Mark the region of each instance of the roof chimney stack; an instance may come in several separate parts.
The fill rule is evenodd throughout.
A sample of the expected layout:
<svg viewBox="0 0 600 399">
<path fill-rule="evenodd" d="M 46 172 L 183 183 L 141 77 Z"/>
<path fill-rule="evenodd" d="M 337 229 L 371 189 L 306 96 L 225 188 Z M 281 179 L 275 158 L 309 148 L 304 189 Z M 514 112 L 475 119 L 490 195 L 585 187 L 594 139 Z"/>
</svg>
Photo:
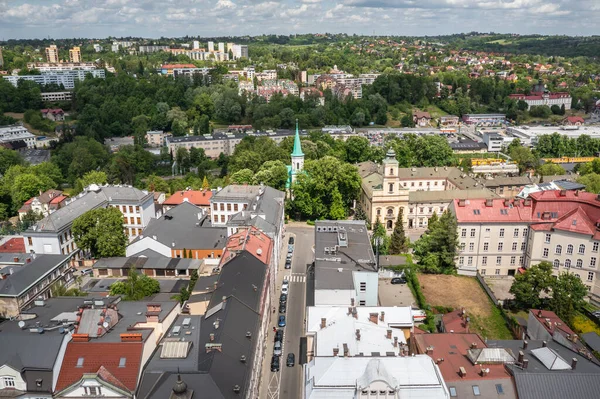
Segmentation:
<svg viewBox="0 0 600 399">
<path fill-rule="evenodd" d="M 359 341 L 360 341 L 361 336 L 360 331 L 360 329 L 356 329 L 355 333 L 356 337 L 356 340 Z"/>
<path fill-rule="evenodd" d="M 523 363 L 524 356 L 524 352 L 523 351 L 519 351 L 518 354 L 518 363 Z"/>
<path fill-rule="evenodd" d="M 461 378 L 464 378 L 467 374 L 466 370 L 465 368 L 461 366 L 459 369 L 459 374 Z"/>
<path fill-rule="evenodd" d="M 323 329 L 326 327 L 326 318 L 321 318 L 321 321 L 320 328 Z"/>
<path fill-rule="evenodd" d="M 523 342 L 523 350 L 526 350 L 528 346 L 528 342 L 529 341 L 525 340 Z"/>
<path fill-rule="evenodd" d="M 542 310 L 538 310 L 537 316 L 540 318 L 542 317 Z"/>
<path fill-rule="evenodd" d="M 214 342 L 215 338 L 215 334 L 214 333 L 210 333 L 209 336 L 209 338 L 210 342 Z"/>
<path fill-rule="evenodd" d="M 474 341 L 471 345 L 471 349 L 476 349 L 477 347 L 477 343 L 475 342 Z"/>
<path fill-rule="evenodd" d="M 375 324 L 378 324 L 378 313 L 370 313 L 369 316 L 369 321 Z"/>
<path fill-rule="evenodd" d="M 390 329 L 387 330 L 386 338 L 388 339 L 392 339 L 392 330 Z"/>
<path fill-rule="evenodd" d="M 380 316 L 380 321 L 383 322 L 385 321 L 385 312 L 383 311 L 381 311 Z"/>
<path fill-rule="evenodd" d="M 348 357 L 349 355 L 349 351 L 348 346 L 345 342 L 343 345 L 343 349 L 344 357 Z"/>
<path fill-rule="evenodd" d="M 578 359 L 576 358 L 572 358 L 572 361 L 571 366 L 572 370 L 575 370 L 577 366 Z"/>
<path fill-rule="evenodd" d="M 528 367 L 528 363 L 529 363 L 528 359 L 523 359 L 522 367 L 523 369 L 527 369 Z"/>
<path fill-rule="evenodd" d="M 547 347 L 547 341 L 543 341 L 542 343 L 542 347 Z"/>
<path fill-rule="evenodd" d="M 333 348 L 333 356 L 338 356 L 339 352 L 339 348 L 335 347 L 337 348 Z"/>
</svg>

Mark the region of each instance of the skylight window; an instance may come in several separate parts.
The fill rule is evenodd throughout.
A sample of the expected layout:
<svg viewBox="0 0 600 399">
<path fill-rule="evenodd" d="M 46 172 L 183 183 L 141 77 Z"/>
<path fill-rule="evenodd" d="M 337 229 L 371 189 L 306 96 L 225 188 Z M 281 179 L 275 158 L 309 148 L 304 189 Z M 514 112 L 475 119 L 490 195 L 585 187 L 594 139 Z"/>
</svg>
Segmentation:
<svg viewBox="0 0 600 399">
<path fill-rule="evenodd" d="M 500 209 L 500 213 L 503 215 L 508 215 L 508 210 L 506 209 Z"/>
<path fill-rule="evenodd" d="M 84 358 L 83 357 L 79 357 L 81 358 L 78 358 L 76 367 L 80 367 L 79 368 L 83 367 L 84 362 Z"/>
<path fill-rule="evenodd" d="M 474 209 L 473 212 L 474 215 L 480 215 L 480 210 L 478 209 Z"/>
<path fill-rule="evenodd" d="M 577 219 L 573 219 L 572 221 L 572 225 L 575 226 L 577 225 Z"/>
<path fill-rule="evenodd" d="M 119 364 L 119 368 L 124 368 L 126 364 L 126 359 L 127 358 L 124 357 L 120 358 Z"/>
</svg>

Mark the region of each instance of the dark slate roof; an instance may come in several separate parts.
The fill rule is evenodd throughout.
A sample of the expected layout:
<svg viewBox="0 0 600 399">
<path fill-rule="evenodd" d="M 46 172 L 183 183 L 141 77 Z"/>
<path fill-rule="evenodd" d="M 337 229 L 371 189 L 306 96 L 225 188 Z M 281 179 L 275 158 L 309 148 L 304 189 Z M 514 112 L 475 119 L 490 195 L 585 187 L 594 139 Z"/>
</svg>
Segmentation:
<svg viewBox="0 0 600 399">
<path fill-rule="evenodd" d="M 590 348 L 594 351 L 600 352 L 600 336 L 595 332 L 587 332 L 589 333 L 582 334 L 581 337 Z"/>
<path fill-rule="evenodd" d="M 263 263 L 246 250 L 244 250 L 228 262 L 222 266 L 220 277 L 217 284 L 217 288 L 214 292 L 209 305 L 207 309 L 209 310 L 220 303 L 223 297 L 235 296 L 240 301 L 253 310 L 259 313 L 260 300 L 266 272 L 268 266 Z"/>
<path fill-rule="evenodd" d="M 188 202 L 185 202 L 172 208 L 158 219 L 152 219 L 143 232 L 142 236 L 138 236 L 134 241 L 135 242 L 145 237 L 152 237 L 156 236 L 157 241 L 171 248 L 174 242 L 174 248 L 199 249 L 221 249 L 225 246 L 227 233 L 226 227 L 207 227 L 197 226 L 205 219 L 202 209 Z"/>
<path fill-rule="evenodd" d="M 581 190 L 585 189 L 585 185 L 575 182 L 567 180 L 554 180 L 553 182 L 558 185 L 561 189 L 568 190 Z"/>
<path fill-rule="evenodd" d="M 136 397 L 140 399 L 168 399 L 172 393 L 172 389 L 177 380 L 177 372 L 160 372 L 152 373 L 143 376 L 137 396 Z M 188 389 L 194 392 L 193 398 L 225 399 L 210 375 L 197 372 L 186 373 L 182 372 L 181 377 L 186 384 Z"/>
<path fill-rule="evenodd" d="M 8 297 L 18 296 L 24 292 L 32 285 L 66 261 L 70 257 L 65 255 L 56 255 L 45 254 L 41 255 L 37 255 L 35 259 L 30 263 L 16 269 L 13 274 L 6 279 L 0 281 L 0 296 L 10 296 Z"/>
<path fill-rule="evenodd" d="M 596 397 L 600 391 L 600 366 L 575 352 L 553 341 L 547 342 L 548 348 L 550 348 L 570 365 L 574 357 L 578 360 L 575 370 L 550 370 L 532 354 L 531 350 L 541 348 L 543 341 L 529 341 L 527 350 L 523 350 L 523 341 L 518 340 L 500 341 L 491 340 L 487 342 L 488 347 L 498 347 L 510 349 L 517 358 L 520 350 L 524 352 L 525 358 L 529 360 L 528 369 L 523 369 L 515 365 L 507 365 L 510 372 L 514 375 L 519 399 L 543 399 L 554 398 L 587 399 Z"/>
<path fill-rule="evenodd" d="M 177 270 L 198 269 L 202 263 L 202 260 L 187 258 L 172 258 L 166 257 L 160 254 L 150 257 L 140 256 L 136 256 L 128 257 L 112 257 L 99 259 L 92 267 L 96 269 L 127 269 L 134 267 L 137 269 L 164 269 Z"/>
</svg>

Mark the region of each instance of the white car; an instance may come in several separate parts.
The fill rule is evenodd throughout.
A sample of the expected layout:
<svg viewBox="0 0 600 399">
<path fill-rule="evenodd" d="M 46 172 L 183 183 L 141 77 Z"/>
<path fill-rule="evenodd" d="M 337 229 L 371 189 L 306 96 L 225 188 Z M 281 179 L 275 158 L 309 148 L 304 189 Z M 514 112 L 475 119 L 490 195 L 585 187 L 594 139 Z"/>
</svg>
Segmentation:
<svg viewBox="0 0 600 399">
<path fill-rule="evenodd" d="M 281 293 L 287 295 L 288 293 L 289 288 L 289 284 L 286 282 L 285 281 L 282 285 L 281 289 Z"/>
</svg>

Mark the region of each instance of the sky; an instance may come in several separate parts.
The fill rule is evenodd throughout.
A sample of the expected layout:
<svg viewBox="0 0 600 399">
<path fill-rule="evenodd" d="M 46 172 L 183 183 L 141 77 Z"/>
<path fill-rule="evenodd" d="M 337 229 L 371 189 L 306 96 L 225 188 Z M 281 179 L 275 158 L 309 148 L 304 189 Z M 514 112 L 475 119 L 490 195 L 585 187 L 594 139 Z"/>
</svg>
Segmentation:
<svg viewBox="0 0 600 399">
<path fill-rule="evenodd" d="M 273 34 L 316 33 L 334 33 L 417 36 L 459 33 L 472 31 L 505 33 L 536 34 L 600 35 L 600 0 L 78 0 L 0 0 L 0 40 L 43 38 L 97 38 L 129 36 L 139 36 L 148 38 L 190 36 L 208 37 Z"/>
</svg>

